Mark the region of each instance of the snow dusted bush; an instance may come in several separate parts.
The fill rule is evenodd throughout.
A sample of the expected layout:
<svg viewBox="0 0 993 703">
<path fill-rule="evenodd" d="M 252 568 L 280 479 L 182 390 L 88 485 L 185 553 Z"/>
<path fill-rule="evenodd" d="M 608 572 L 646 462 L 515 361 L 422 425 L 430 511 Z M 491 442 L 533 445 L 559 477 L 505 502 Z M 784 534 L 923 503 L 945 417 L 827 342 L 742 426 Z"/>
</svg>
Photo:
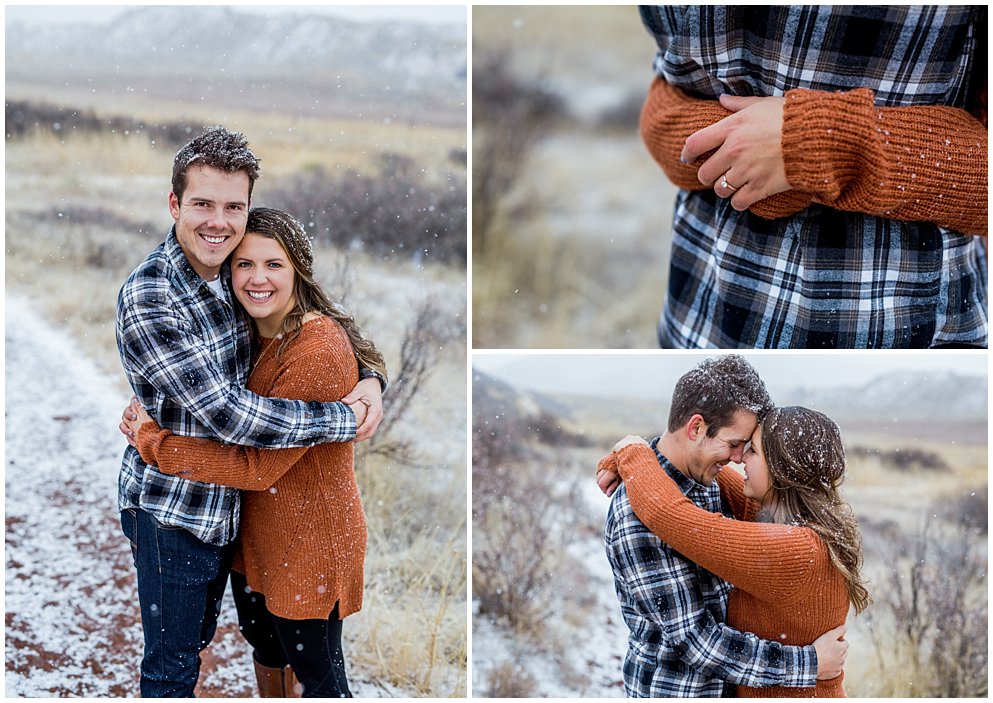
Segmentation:
<svg viewBox="0 0 993 703">
<path fill-rule="evenodd" d="M 368 174 L 349 168 L 340 173 L 331 173 L 322 166 L 316 166 L 280 180 L 267 190 L 267 204 L 290 211 L 305 225 L 316 241 L 344 249 L 355 247 L 383 255 L 464 265 L 467 259 L 466 236 L 467 218 L 465 177 L 453 172 L 444 174 L 442 183 L 432 183 L 423 170 L 418 170 L 408 157 L 389 154 L 381 157 L 378 174 Z"/>
<path fill-rule="evenodd" d="M 878 667 L 874 688 L 863 695 L 931 697 L 985 697 L 988 693 L 988 611 L 985 542 L 974 529 L 941 522 L 931 510 L 916 535 L 905 535 L 890 544 L 891 556 L 899 562 L 886 578 L 872 588 L 876 604 L 866 611 L 868 629 L 873 641 Z M 906 555 L 907 559 L 897 559 L 898 555 Z"/>
<path fill-rule="evenodd" d="M 6 140 L 22 139 L 38 133 L 50 133 L 61 138 L 70 135 L 90 136 L 102 134 L 133 135 L 143 135 L 152 142 L 174 147 L 181 146 L 194 136 L 203 131 L 204 125 L 191 120 L 163 121 L 152 123 L 135 118 L 116 115 L 97 115 L 92 109 L 88 110 L 67 106 L 21 100 L 5 102 L 5 119 Z"/>
</svg>

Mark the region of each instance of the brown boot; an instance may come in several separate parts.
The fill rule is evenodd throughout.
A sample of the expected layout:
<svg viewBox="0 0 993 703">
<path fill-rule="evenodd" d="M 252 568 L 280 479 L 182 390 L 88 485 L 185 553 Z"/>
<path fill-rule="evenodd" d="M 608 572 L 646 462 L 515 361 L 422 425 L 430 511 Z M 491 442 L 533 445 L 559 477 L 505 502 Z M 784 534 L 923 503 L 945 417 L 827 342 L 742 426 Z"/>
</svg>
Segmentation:
<svg viewBox="0 0 993 703">
<path fill-rule="evenodd" d="M 258 685 L 260 698 L 292 698 L 301 697 L 302 689 L 290 667 L 278 668 L 268 667 L 261 664 L 253 658 Z"/>
<path fill-rule="evenodd" d="M 291 698 L 302 698 L 303 686 L 299 682 L 294 672 L 288 664 L 284 669 L 284 688 L 286 697 Z"/>
</svg>

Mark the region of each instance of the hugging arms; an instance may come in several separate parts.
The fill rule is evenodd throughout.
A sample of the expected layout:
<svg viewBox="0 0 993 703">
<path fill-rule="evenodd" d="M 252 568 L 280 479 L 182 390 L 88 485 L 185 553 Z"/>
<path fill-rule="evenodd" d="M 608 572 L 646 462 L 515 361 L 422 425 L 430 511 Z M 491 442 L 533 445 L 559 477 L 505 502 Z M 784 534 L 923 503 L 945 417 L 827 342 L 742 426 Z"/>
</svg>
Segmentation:
<svg viewBox="0 0 993 703">
<path fill-rule="evenodd" d="M 657 76 L 651 87 L 641 115 L 641 134 L 652 156 L 676 186 L 690 190 L 714 189 L 738 210 L 748 209 L 767 220 L 793 215 L 815 202 L 837 209 L 911 221 L 927 221 L 964 234 L 986 235 L 987 209 L 976 205 L 987 200 L 987 129 L 985 124 L 962 109 L 940 106 L 875 107 L 873 91 L 865 89 L 834 93 L 800 89 L 787 91 L 786 96 L 748 97 L 725 95 L 718 100 L 698 98 Z"/>
</svg>

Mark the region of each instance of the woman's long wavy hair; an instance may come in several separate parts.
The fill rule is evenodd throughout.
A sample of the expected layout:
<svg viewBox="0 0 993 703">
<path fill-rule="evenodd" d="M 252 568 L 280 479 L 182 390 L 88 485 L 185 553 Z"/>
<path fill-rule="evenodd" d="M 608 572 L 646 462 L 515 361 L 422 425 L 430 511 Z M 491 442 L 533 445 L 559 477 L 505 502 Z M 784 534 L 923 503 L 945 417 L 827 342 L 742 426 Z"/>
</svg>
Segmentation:
<svg viewBox="0 0 993 703">
<path fill-rule="evenodd" d="M 798 406 L 774 408 L 763 420 L 761 444 L 769 474 L 771 497 L 765 501 L 764 517 L 779 523 L 804 525 L 820 536 L 827 548 L 833 564 L 845 578 L 849 597 L 857 614 L 873 603 L 860 573 L 863 561 L 861 536 L 857 521 L 850 505 L 840 497 L 838 489 L 843 481 L 846 469 L 845 454 L 838 426 L 822 413 Z"/>
<path fill-rule="evenodd" d="M 386 376 L 385 362 L 382 355 L 371 341 L 365 339 L 353 318 L 334 303 L 315 280 L 313 266 L 314 261 L 312 245 L 303 226 L 286 212 L 276 209 L 259 207 L 251 210 L 247 219 L 246 234 L 253 234 L 276 240 L 286 253 L 295 271 L 294 295 L 296 304 L 283 320 L 281 330 L 282 340 L 277 350 L 277 357 L 289 342 L 298 336 L 306 313 L 313 312 L 327 316 L 339 323 L 346 332 L 359 365 L 379 372 Z"/>
</svg>

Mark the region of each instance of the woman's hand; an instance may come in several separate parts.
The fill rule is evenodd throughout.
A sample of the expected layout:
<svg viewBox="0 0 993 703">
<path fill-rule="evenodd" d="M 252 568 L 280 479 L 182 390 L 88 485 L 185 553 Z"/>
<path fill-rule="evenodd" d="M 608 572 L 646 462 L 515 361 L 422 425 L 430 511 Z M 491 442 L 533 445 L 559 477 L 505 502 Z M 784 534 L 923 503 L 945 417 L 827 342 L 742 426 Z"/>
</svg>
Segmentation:
<svg viewBox="0 0 993 703">
<path fill-rule="evenodd" d="M 730 199 L 734 210 L 743 211 L 764 198 L 789 190 L 790 186 L 786 179 L 782 145 L 783 114 L 785 102 L 784 97 L 742 97 L 721 95 L 720 104 L 734 114 L 692 134 L 686 141 L 681 156 L 682 161 L 689 164 L 708 151 L 718 149 L 698 170 L 698 179 L 704 185 L 713 187 L 718 196 Z"/>
<path fill-rule="evenodd" d="M 612 455 L 603 459 L 599 464 L 596 476 L 597 484 L 601 491 L 609 498 L 621 483 L 621 479 L 616 469 L 616 460 Z M 625 446 L 633 444 L 642 444 L 646 446 L 651 446 L 645 439 L 637 436 L 630 435 L 617 442 L 613 447 L 612 452 L 618 451 Z"/>
<path fill-rule="evenodd" d="M 128 438 L 129 445 L 137 447 L 136 438 L 138 431 L 142 424 L 153 420 L 140 403 L 137 397 L 133 396 L 131 400 L 131 404 L 127 407 L 122 415 L 122 422 L 119 428 Z"/>
</svg>

